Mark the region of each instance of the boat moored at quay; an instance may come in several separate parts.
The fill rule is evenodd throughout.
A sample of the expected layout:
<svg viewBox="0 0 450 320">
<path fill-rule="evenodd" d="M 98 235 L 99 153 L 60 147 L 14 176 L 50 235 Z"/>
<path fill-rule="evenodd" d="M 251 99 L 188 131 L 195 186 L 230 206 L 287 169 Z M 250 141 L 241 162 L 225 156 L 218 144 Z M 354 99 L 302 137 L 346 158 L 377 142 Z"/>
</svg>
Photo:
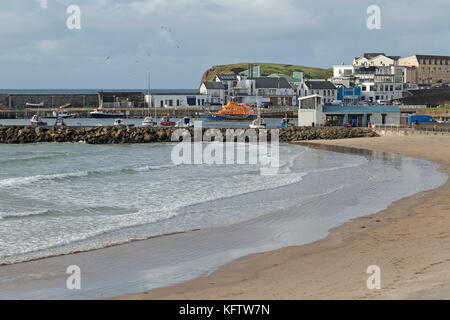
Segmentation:
<svg viewBox="0 0 450 320">
<path fill-rule="evenodd" d="M 246 121 L 255 120 L 256 116 L 255 112 L 248 107 L 244 105 L 234 103 L 230 101 L 227 105 L 223 106 L 223 109 L 215 113 L 208 113 L 204 114 L 204 119 L 212 121 Z"/>
<path fill-rule="evenodd" d="M 102 108 L 97 108 L 99 109 L 95 109 L 89 113 L 90 118 L 122 118 L 125 116 L 123 112 L 117 111 L 111 110 L 113 111 L 106 111 Z"/>
</svg>

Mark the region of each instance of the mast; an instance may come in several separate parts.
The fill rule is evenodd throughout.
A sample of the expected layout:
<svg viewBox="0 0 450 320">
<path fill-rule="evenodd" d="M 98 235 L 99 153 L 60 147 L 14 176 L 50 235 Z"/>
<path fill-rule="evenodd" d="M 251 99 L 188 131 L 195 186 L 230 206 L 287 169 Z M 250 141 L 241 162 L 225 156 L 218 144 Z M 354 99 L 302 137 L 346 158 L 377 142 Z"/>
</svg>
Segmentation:
<svg viewBox="0 0 450 320">
<path fill-rule="evenodd" d="M 152 101 L 151 97 L 150 84 L 150 70 L 148 73 L 148 85 L 149 101 L 149 109 L 150 111 Z M 154 119 L 157 124 L 157 114 L 156 103 L 154 108 L 155 114 L 155 119 Z"/>
<path fill-rule="evenodd" d="M 151 102 L 150 89 L 150 71 L 148 71 L 148 84 L 147 82 L 148 86 L 148 115 L 150 115 Z"/>
</svg>

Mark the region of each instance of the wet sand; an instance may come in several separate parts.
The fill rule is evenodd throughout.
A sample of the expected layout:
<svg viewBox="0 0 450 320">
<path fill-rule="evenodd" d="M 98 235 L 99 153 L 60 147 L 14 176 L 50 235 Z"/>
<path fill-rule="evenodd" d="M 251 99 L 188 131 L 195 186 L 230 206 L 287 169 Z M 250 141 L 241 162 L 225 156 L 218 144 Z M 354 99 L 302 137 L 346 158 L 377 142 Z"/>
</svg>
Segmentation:
<svg viewBox="0 0 450 320">
<path fill-rule="evenodd" d="M 359 218 L 331 230 L 328 237 L 307 245 L 288 247 L 269 252 L 246 256 L 224 266 L 208 276 L 201 277 L 185 283 L 141 293 L 117 297 L 121 299 L 428 299 L 432 298 L 443 299 L 450 298 L 450 244 L 450 184 L 448 180 L 442 187 L 399 200 L 384 210 L 370 216 Z M 450 167 L 450 136 L 392 136 L 390 137 L 349 139 L 345 140 L 321 141 L 315 143 L 386 151 L 437 162 L 442 165 L 441 170 L 448 174 Z M 369 265 L 378 265 L 381 269 L 381 290 L 367 290 L 366 281 L 368 277 L 366 270 Z"/>
</svg>

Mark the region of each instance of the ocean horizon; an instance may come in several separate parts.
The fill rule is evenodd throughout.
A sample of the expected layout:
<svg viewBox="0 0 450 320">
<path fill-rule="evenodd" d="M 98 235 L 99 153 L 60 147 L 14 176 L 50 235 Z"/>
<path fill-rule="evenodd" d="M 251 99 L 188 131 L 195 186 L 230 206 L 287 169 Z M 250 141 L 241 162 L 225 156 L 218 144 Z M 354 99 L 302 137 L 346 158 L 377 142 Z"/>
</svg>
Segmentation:
<svg viewBox="0 0 450 320">
<path fill-rule="evenodd" d="M 142 92 L 147 93 L 149 89 L 0 89 L 0 94 L 95 94 L 98 92 Z M 150 89 L 151 93 L 156 94 L 169 94 L 174 92 L 188 94 L 192 94 L 197 92 L 197 89 Z"/>
</svg>

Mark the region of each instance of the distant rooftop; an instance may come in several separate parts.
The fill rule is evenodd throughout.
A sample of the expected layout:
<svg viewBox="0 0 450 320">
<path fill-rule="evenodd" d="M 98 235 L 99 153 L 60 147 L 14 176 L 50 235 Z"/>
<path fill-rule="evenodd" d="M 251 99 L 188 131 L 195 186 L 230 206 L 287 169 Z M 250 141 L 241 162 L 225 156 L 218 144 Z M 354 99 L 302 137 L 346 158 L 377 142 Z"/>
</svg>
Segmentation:
<svg viewBox="0 0 450 320">
<path fill-rule="evenodd" d="M 219 80 L 230 81 L 237 80 L 237 75 L 233 74 L 217 74 L 217 78 L 218 76 Z"/>
<path fill-rule="evenodd" d="M 306 81 L 305 83 L 308 88 L 311 89 L 336 89 L 336 87 L 332 82 L 328 81 Z"/>
<path fill-rule="evenodd" d="M 283 77 L 278 77 L 274 78 L 270 77 L 257 77 L 259 78 L 254 78 L 255 80 L 255 84 L 256 88 L 292 88 L 287 79 Z"/>
<path fill-rule="evenodd" d="M 215 82 L 205 82 L 203 83 L 207 89 L 225 89 L 225 87 L 221 82 L 217 82 L 213 81 Z"/>
<path fill-rule="evenodd" d="M 417 55 L 415 56 L 419 59 L 437 59 L 450 60 L 450 56 L 446 56 L 432 55 Z"/>
<path fill-rule="evenodd" d="M 335 106 L 325 105 L 327 106 L 323 106 L 323 112 L 326 113 L 399 113 L 400 111 L 399 107 L 397 106 L 362 106 L 364 105 L 358 106 Z"/>
<path fill-rule="evenodd" d="M 366 59 L 370 59 L 369 60 L 374 58 L 380 55 L 386 56 L 385 53 L 364 53 L 363 57 L 364 56 Z"/>
</svg>

